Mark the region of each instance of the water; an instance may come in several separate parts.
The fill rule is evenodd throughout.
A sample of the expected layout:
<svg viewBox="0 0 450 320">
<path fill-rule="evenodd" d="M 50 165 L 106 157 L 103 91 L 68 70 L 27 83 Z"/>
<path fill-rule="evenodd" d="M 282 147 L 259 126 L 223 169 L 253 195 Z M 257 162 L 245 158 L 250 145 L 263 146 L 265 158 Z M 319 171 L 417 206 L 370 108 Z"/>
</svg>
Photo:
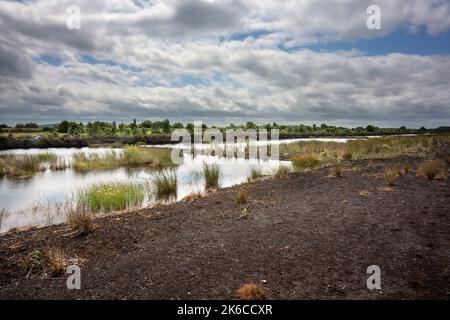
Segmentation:
<svg viewBox="0 0 450 320">
<path fill-rule="evenodd" d="M 28 179 L 15 179 L 6 177 L 0 178 L 0 215 L 3 209 L 7 214 L 2 217 L 0 216 L 0 232 L 16 227 L 28 225 L 47 225 L 64 222 L 68 204 L 73 203 L 76 197 L 77 190 L 97 184 L 118 182 L 147 183 L 151 186 L 152 175 L 148 168 L 120 168 L 112 170 L 102 171 L 78 172 L 71 168 L 60 171 L 45 170 Z M 183 163 L 175 168 L 178 181 L 177 201 L 190 194 L 204 191 L 204 179 L 200 173 L 203 163 L 216 163 L 220 169 L 220 187 L 228 187 L 246 182 L 252 168 L 260 168 L 264 176 L 274 174 L 280 165 L 292 166 L 289 161 L 226 158 L 222 157 L 199 155 L 192 157 L 185 155 L 183 159 Z M 119 155 L 123 149 L 99 148 L 50 148 L 48 149 L 20 149 L 4 151 L 0 151 L 0 154 L 34 154 L 50 152 L 55 154 L 69 164 L 73 161 L 73 155 L 82 152 L 88 154 L 104 154 L 113 150 Z M 258 144 L 291 143 L 299 141 L 309 141 L 314 140 L 325 141 L 346 142 L 350 139 L 320 138 L 316 139 L 294 139 L 270 142 L 258 142 Z M 144 206 L 151 205 L 155 200 L 150 197 L 145 200 Z M 210 145 L 195 146 L 201 149 L 210 149 Z M 179 144 L 170 147 L 181 148 L 186 147 Z M 167 145 L 161 145 L 157 147 L 167 147 Z"/>
<path fill-rule="evenodd" d="M 117 182 L 151 183 L 153 177 L 150 169 L 140 168 L 121 168 L 104 171 L 93 171 L 81 173 L 71 168 L 60 171 L 47 170 L 36 174 L 30 179 L 16 179 L 4 177 L 0 180 L 0 209 L 4 209 L 7 213 L 2 220 L 0 232 L 15 227 L 19 227 L 27 225 L 47 225 L 64 222 L 66 205 L 75 199 L 77 190 L 91 186 L 95 184 Z M 203 163 L 215 163 L 219 166 L 221 174 L 219 180 L 221 187 L 228 187 L 245 182 L 253 167 L 261 168 L 263 175 L 273 174 L 278 168 L 280 164 L 291 166 L 290 162 L 284 161 L 250 159 L 222 158 L 201 155 L 194 158 L 187 155 L 183 157 L 183 163 L 175 168 L 178 181 L 177 201 L 190 194 L 204 191 L 204 179 L 200 173 Z M 110 149 L 95 149 L 83 148 L 83 150 L 77 149 L 14 150 L 14 154 L 30 154 L 49 151 L 55 153 L 69 163 L 72 161 L 72 155 L 81 151 L 88 153 L 104 153 Z M 155 199 L 149 198 L 145 201 L 144 206 L 150 205 Z"/>
</svg>

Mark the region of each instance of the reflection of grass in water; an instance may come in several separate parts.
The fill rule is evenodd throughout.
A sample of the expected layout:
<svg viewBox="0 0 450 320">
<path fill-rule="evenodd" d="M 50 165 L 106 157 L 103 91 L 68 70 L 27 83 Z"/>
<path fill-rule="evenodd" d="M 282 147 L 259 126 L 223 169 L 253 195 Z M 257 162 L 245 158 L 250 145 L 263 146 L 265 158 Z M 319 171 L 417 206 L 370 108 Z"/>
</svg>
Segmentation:
<svg viewBox="0 0 450 320">
<path fill-rule="evenodd" d="M 77 207 L 79 209 L 85 209 L 91 212 L 109 212 L 118 211 L 141 206 L 144 201 L 146 188 L 143 184 L 131 183 L 106 183 L 92 186 L 78 191 L 76 195 Z"/>
</svg>

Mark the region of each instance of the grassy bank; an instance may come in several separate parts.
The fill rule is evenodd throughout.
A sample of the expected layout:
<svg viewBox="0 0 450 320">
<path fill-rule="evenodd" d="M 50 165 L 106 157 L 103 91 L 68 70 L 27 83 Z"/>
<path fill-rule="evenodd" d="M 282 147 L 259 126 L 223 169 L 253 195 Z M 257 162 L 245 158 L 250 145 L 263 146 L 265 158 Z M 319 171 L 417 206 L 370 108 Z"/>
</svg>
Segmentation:
<svg viewBox="0 0 450 320">
<path fill-rule="evenodd" d="M 142 148 L 135 146 L 126 146 L 121 154 L 114 151 L 108 151 L 105 155 L 92 154 L 88 155 L 84 153 L 81 153 L 74 155 L 74 160 L 73 167 L 78 171 L 87 171 L 112 169 L 124 166 L 150 166 L 160 168 L 170 166 L 173 164 L 171 160 L 171 150 L 164 148 Z"/>
<path fill-rule="evenodd" d="M 108 184 L 101 184 L 92 186 L 78 191 L 76 195 L 78 210 L 93 212 L 109 212 L 118 211 L 141 206 L 145 200 L 146 188 L 143 184 L 121 183 L 112 183 Z"/>
<path fill-rule="evenodd" d="M 0 156 L 0 176 L 10 176 L 20 178 L 24 178 L 33 176 L 36 172 L 44 171 L 48 167 L 55 165 L 58 161 L 58 157 L 54 154 L 49 152 L 33 155 L 20 155 L 8 154 Z"/>
<path fill-rule="evenodd" d="M 436 153 L 439 147 L 445 145 L 450 145 L 450 135 L 419 135 L 415 136 L 398 136 L 373 138 L 362 140 L 353 140 L 346 143 L 315 141 L 300 142 L 280 145 L 280 156 L 284 159 L 291 160 L 297 169 L 311 169 L 319 167 L 324 164 L 334 164 L 343 160 L 360 159 L 383 159 L 392 158 L 403 155 L 411 155 L 424 156 L 431 153 Z"/>
</svg>

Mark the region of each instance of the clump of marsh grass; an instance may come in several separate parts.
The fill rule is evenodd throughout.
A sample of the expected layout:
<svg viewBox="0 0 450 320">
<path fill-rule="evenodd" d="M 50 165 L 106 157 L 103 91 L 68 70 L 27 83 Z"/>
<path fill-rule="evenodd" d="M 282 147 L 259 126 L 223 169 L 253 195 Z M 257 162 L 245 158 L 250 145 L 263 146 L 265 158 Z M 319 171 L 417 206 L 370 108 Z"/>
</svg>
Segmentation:
<svg viewBox="0 0 450 320">
<path fill-rule="evenodd" d="M 244 204 L 247 203 L 248 199 L 248 189 L 246 188 L 240 188 L 235 195 L 234 199 L 236 203 L 240 204 Z"/>
<path fill-rule="evenodd" d="M 76 196 L 77 202 L 77 207 L 90 212 L 113 212 L 141 206 L 145 198 L 145 186 L 141 184 L 131 183 L 108 183 L 95 185 L 78 191 Z"/>
<path fill-rule="evenodd" d="M 285 178 L 286 178 L 291 171 L 291 168 L 289 166 L 285 165 L 280 165 L 274 176 L 274 177 L 278 179 Z"/>
<path fill-rule="evenodd" d="M 384 179 L 385 177 L 386 183 L 390 186 L 394 186 L 396 182 L 399 175 L 398 174 L 398 169 L 394 168 L 387 168 L 383 173 Z"/>
<path fill-rule="evenodd" d="M 93 154 L 79 153 L 74 155 L 74 161 L 73 166 L 77 171 L 107 170 L 117 168 L 123 166 L 144 166 L 165 167 L 173 165 L 170 149 L 166 148 L 149 148 L 134 146 L 125 146 L 121 154 L 113 150 L 109 151 L 105 154 Z"/>
<path fill-rule="evenodd" d="M 412 166 L 410 162 L 409 164 L 408 162 L 404 164 L 403 167 L 404 173 L 407 174 L 412 170 Z"/>
<path fill-rule="evenodd" d="M 118 154 L 113 150 L 112 150 L 103 155 L 97 154 L 87 154 L 83 152 L 78 153 L 73 155 L 73 168 L 78 171 L 82 171 L 103 170 L 112 169 L 120 166 L 120 158 Z"/>
<path fill-rule="evenodd" d="M 131 146 L 126 146 L 123 151 L 123 156 L 121 160 L 121 165 L 152 165 L 156 167 L 167 167 L 173 165 L 171 158 L 171 150 L 168 148 L 154 148 Z"/>
<path fill-rule="evenodd" d="M 430 180 L 432 180 L 436 178 L 439 174 L 440 173 L 442 168 L 442 164 L 441 161 L 437 160 L 433 160 L 433 161 L 426 162 L 423 164 L 422 165 L 422 171 L 425 176 Z"/>
<path fill-rule="evenodd" d="M 199 199 L 203 198 L 204 195 L 199 191 L 188 195 L 182 199 L 182 201 L 189 202 L 193 202 Z"/>
<path fill-rule="evenodd" d="M 63 275 L 69 265 L 83 263 L 84 259 L 74 258 L 70 258 L 62 248 L 54 246 L 51 246 L 41 251 L 39 250 L 35 250 L 24 256 L 18 257 L 14 259 L 17 266 L 26 273 L 26 279 L 32 274 L 41 274 L 45 276 L 57 277 Z"/>
<path fill-rule="evenodd" d="M 351 152 L 347 151 L 344 151 L 342 154 L 342 160 L 351 160 L 353 156 Z"/>
<path fill-rule="evenodd" d="M 24 178 L 33 176 L 37 172 L 43 171 L 53 162 L 57 160 L 57 156 L 53 153 L 48 152 L 46 153 L 30 155 L 22 155 L 8 154 L 0 156 L 0 175 L 6 175 L 20 178 Z"/>
<path fill-rule="evenodd" d="M 52 275 L 53 276 L 64 274 L 67 268 L 70 264 L 70 259 L 67 255 L 64 250 L 58 247 L 49 247 L 44 254 L 45 259 L 47 263 L 47 267 Z"/>
<path fill-rule="evenodd" d="M 219 189 L 220 187 L 219 181 L 220 175 L 220 170 L 218 165 L 216 164 L 211 164 L 203 163 L 202 169 L 205 180 L 205 189 Z"/>
<path fill-rule="evenodd" d="M 330 170 L 330 175 L 334 177 L 338 178 L 342 177 L 342 167 L 338 164 L 336 165 L 334 165 Z"/>
<path fill-rule="evenodd" d="M 164 199 L 166 200 L 172 197 L 177 197 L 177 177 L 176 173 L 172 170 L 161 170 L 163 171 L 153 173 L 153 180 L 155 188 L 155 194 L 157 199 Z"/>
<path fill-rule="evenodd" d="M 6 217 L 7 213 L 6 209 L 2 208 L 0 210 L 0 232 L 2 229 L 2 223 L 4 218 Z"/>
<path fill-rule="evenodd" d="M 94 219 L 93 214 L 84 210 L 79 211 L 75 211 L 69 212 L 66 219 L 66 223 L 70 226 L 72 230 L 74 235 L 87 235 L 93 232 L 96 227 L 94 223 Z"/>
<path fill-rule="evenodd" d="M 305 154 L 294 157 L 292 161 L 295 168 L 300 169 L 313 169 L 319 167 L 322 163 L 318 156 L 317 156 L 310 154 Z"/>
<path fill-rule="evenodd" d="M 235 294 L 236 298 L 240 299 L 241 300 L 261 300 L 265 298 L 264 288 L 261 284 L 251 283 L 247 283 L 237 290 Z"/>
<path fill-rule="evenodd" d="M 248 182 L 250 182 L 261 178 L 262 176 L 262 171 L 260 167 L 252 167 L 250 171 L 250 173 L 247 179 Z"/>
</svg>

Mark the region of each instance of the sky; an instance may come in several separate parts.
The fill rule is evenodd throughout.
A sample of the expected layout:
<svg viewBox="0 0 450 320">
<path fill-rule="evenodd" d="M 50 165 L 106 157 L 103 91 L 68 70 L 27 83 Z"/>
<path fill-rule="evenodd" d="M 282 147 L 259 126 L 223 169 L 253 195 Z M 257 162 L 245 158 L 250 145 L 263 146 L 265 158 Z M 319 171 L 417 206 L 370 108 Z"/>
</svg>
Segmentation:
<svg viewBox="0 0 450 320">
<path fill-rule="evenodd" d="M 450 0 L 444 0 L 254 0 L 42 0 L 1 0 L 0 8 L 0 123 L 35 122 L 42 124 L 53 123 L 65 119 L 79 121 L 124 121 L 167 118 L 174 122 L 200 121 L 216 125 L 246 122 L 300 124 L 324 123 L 351 127 L 370 124 L 381 126 L 435 127 L 450 124 Z M 381 29 L 369 29 L 367 8 L 373 4 L 380 8 Z M 67 10 L 72 4 L 80 8 L 80 28 L 73 28 L 74 17 Z"/>
</svg>

